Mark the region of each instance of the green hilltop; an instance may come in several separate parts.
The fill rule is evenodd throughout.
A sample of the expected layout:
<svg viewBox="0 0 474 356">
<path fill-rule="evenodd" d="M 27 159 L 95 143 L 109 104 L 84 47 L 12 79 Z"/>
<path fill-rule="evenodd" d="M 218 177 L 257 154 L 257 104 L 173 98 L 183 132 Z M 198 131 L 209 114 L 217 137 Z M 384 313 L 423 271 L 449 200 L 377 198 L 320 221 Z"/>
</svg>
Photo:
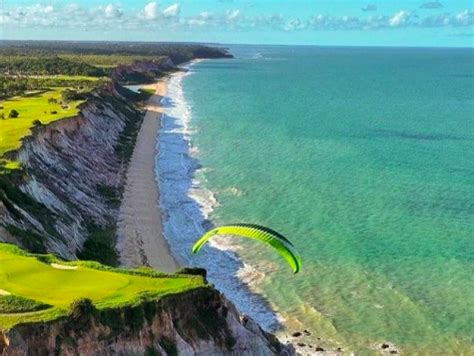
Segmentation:
<svg viewBox="0 0 474 356">
<path fill-rule="evenodd" d="M 148 268 L 131 270 L 108 267 L 95 262 L 80 261 L 68 262 L 61 261 L 52 255 L 41 255 L 29 254 L 12 245 L 0 243 L 0 329 L 7 330 L 20 323 L 50 321 L 69 314 L 73 303 L 78 300 L 89 299 L 99 309 L 118 308 L 138 304 L 144 301 L 157 300 L 167 295 L 179 293 L 206 286 L 206 282 L 203 276 L 182 274 L 166 275 Z"/>
<path fill-rule="evenodd" d="M 14 97 L 1 102 L 0 111 L 0 158 L 7 152 L 19 149 L 21 146 L 21 140 L 25 137 L 31 135 L 31 128 L 37 124 L 45 125 L 61 119 L 77 115 L 79 111 L 78 106 L 85 100 L 72 100 L 66 104 L 62 104 L 62 93 L 65 88 L 53 88 L 50 90 L 42 91 L 21 97 Z M 16 162 L 5 160 L 7 167 L 13 168 L 17 167 Z M 18 117 L 11 117 L 14 110 L 18 113 Z"/>
</svg>

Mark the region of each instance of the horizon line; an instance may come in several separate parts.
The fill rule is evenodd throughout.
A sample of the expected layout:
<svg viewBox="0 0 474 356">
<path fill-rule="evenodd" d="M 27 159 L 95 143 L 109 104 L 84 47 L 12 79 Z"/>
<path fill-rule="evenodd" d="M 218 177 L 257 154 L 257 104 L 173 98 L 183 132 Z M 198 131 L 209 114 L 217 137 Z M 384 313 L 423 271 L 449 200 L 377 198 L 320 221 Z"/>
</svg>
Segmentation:
<svg viewBox="0 0 474 356">
<path fill-rule="evenodd" d="M 260 43 L 228 43 L 199 41 L 151 41 L 129 40 L 73 40 L 51 39 L 18 39 L 0 38 L 0 42 L 4 41 L 9 42 L 58 42 L 81 43 L 135 43 L 158 44 L 162 43 L 165 44 L 195 44 L 221 46 L 268 46 L 291 47 L 318 47 L 341 48 L 412 48 L 435 49 L 469 49 L 474 50 L 474 45 L 470 47 L 462 46 L 453 46 L 411 45 L 374 45 L 352 44 L 343 45 L 317 44 L 280 44 L 276 43 L 272 44 L 266 43 L 258 44 Z"/>
</svg>

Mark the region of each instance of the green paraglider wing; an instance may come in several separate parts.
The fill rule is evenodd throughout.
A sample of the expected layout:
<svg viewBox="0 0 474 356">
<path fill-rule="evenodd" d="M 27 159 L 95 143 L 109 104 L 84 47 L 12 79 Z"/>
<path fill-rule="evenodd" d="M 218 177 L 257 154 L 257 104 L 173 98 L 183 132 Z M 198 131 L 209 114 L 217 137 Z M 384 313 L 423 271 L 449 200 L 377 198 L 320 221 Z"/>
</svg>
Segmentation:
<svg viewBox="0 0 474 356">
<path fill-rule="evenodd" d="M 219 227 L 209 231 L 198 240 L 193 247 L 192 252 L 195 253 L 199 252 L 209 239 L 216 235 L 235 235 L 249 238 L 264 242 L 270 245 L 277 250 L 282 257 L 286 260 L 293 270 L 294 273 L 298 273 L 301 268 L 302 263 L 301 258 L 293 245 L 289 240 L 279 233 L 273 230 L 263 226 L 252 224 L 232 224 Z"/>
</svg>

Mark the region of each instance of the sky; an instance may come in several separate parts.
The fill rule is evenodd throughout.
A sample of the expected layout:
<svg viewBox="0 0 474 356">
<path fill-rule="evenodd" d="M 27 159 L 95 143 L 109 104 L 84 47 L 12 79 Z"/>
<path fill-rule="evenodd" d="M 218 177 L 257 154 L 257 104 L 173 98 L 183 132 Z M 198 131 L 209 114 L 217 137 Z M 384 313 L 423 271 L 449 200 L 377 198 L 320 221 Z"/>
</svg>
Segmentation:
<svg viewBox="0 0 474 356">
<path fill-rule="evenodd" d="M 339 45 L 362 46 L 474 47 L 474 0 L 344 0 L 164 0 L 110 0 L 106 1 L 86 0 L 0 0 L 0 39 L 7 39 L 146 41 L 170 41 L 255 44 Z"/>
</svg>

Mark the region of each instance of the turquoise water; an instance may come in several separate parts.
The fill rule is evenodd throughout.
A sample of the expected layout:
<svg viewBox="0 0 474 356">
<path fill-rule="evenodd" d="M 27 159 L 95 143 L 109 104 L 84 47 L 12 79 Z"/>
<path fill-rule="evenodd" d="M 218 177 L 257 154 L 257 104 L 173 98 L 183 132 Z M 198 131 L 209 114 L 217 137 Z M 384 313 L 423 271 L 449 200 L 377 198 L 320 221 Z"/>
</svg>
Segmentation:
<svg viewBox="0 0 474 356">
<path fill-rule="evenodd" d="M 304 262 L 302 274 L 294 276 L 277 254 L 253 242 L 241 242 L 246 249 L 239 252 L 244 261 L 266 275 L 256 287 L 284 318 L 288 329 L 307 328 L 330 345 L 341 345 L 347 350 L 369 350 L 374 343 L 390 340 L 407 353 L 474 354 L 474 51 L 467 49 L 406 49 L 283 47 L 231 47 L 236 59 L 207 61 L 192 66 L 195 73 L 183 79 L 183 89 L 192 111 L 192 143 L 199 149 L 197 157 L 204 168 L 203 184 L 214 193 L 219 203 L 210 216 L 214 224 L 242 221 L 268 225 L 289 237 L 301 252 Z"/>
</svg>

